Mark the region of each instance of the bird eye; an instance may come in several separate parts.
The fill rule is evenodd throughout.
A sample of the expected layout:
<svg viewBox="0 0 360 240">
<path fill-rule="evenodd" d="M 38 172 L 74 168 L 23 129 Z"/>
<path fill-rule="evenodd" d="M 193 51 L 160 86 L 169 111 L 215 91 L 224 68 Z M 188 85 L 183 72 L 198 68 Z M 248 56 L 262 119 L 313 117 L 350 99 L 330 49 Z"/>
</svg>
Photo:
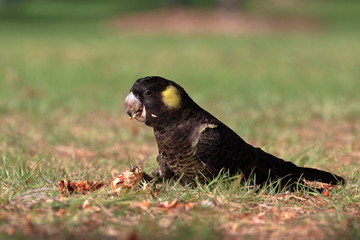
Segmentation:
<svg viewBox="0 0 360 240">
<path fill-rule="evenodd" d="M 147 90 L 145 93 L 146 96 L 150 96 L 154 93 L 150 90 Z"/>
</svg>

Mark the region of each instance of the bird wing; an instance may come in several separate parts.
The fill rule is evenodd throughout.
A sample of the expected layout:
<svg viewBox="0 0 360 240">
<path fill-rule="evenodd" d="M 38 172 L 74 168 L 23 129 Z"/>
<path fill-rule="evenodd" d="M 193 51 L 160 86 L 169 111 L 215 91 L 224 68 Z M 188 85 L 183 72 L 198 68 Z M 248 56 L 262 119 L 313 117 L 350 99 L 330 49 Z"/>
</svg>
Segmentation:
<svg viewBox="0 0 360 240">
<path fill-rule="evenodd" d="M 210 173 L 216 176 L 223 167 L 221 162 L 220 153 L 221 135 L 217 128 L 219 126 L 215 124 L 205 123 L 196 127 L 194 131 L 193 136 L 191 136 L 192 146 L 196 151 L 196 156 L 202 163 Z"/>
</svg>

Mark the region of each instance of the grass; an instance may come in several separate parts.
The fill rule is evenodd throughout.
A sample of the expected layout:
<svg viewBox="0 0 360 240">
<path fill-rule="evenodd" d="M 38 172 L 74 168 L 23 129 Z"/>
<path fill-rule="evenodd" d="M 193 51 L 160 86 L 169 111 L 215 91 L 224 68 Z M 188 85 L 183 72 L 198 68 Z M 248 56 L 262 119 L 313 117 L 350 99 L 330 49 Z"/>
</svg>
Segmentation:
<svg viewBox="0 0 360 240">
<path fill-rule="evenodd" d="M 312 13 L 334 23 L 322 31 L 305 34 L 288 34 L 284 33 L 240 36 L 200 35 L 133 34 L 112 28 L 107 17 L 113 15 L 113 8 L 124 12 L 138 8 L 125 5 L 114 7 L 95 7 L 78 17 L 52 17 L 52 6 L 40 1 L 24 1 L 13 7 L 13 13 L 0 11 L 0 158 L 0 205 L 0 239 L 119 239 L 143 239 L 150 238 L 169 239 L 286 239 L 359 239 L 360 185 L 359 156 L 360 152 L 359 95 L 360 33 L 347 25 L 345 14 L 340 22 L 335 1 L 320 13 Z M 123 109 L 123 100 L 135 79 L 147 75 L 161 75 L 180 83 L 198 103 L 217 116 L 249 142 L 297 164 L 329 170 L 344 176 L 349 181 L 345 187 L 331 191 L 329 196 L 301 191 L 292 194 L 278 192 L 270 187 L 255 191 L 246 184 L 227 181 L 221 177 L 211 185 L 192 188 L 164 183 L 155 199 L 148 192 L 134 191 L 115 198 L 108 187 L 84 196 L 61 197 L 56 190 L 58 180 L 65 178 L 76 180 L 106 179 L 134 164 L 139 164 L 148 172 L 155 167 L 156 148 L 151 129 L 127 119 Z M 167 209 L 158 205 L 178 198 L 178 207 Z M 33 16 L 44 7 L 48 16 L 37 21 Z M 262 8 L 262 14 L 280 10 Z M 58 1 L 62 9 L 66 9 L 66 1 Z M 14 11 L 25 18 L 14 17 Z M 84 207 L 87 200 L 90 207 Z"/>
</svg>

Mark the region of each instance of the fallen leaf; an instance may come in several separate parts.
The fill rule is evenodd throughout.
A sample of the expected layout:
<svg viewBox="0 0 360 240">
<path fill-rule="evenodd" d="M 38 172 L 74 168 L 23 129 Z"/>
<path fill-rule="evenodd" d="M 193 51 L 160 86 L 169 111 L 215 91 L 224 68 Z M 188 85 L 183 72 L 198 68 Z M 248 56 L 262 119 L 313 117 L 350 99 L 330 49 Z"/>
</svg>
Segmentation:
<svg viewBox="0 0 360 240">
<path fill-rule="evenodd" d="M 287 220 L 294 219 L 296 216 L 296 212 L 284 211 L 279 214 L 279 218 L 282 220 Z"/>
<path fill-rule="evenodd" d="M 261 212 L 260 213 L 256 215 L 251 218 L 251 222 L 255 224 L 264 224 L 265 222 L 265 213 Z"/>
<path fill-rule="evenodd" d="M 328 196 L 326 197 L 330 196 L 329 191 L 328 190 L 324 190 L 322 193 L 323 196 Z"/>
<path fill-rule="evenodd" d="M 150 206 L 150 202 L 149 202 L 145 200 L 141 202 L 135 202 L 130 204 L 130 207 L 133 208 L 140 208 L 144 210 L 149 208 Z"/>
<path fill-rule="evenodd" d="M 155 189 L 151 191 L 150 190 L 150 194 L 152 198 L 154 198 L 158 196 L 160 192 L 160 190 L 159 189 Z"/>
<path fill-rule="evenodd" d="M 198 205 L 196 204 L 198 203 L 194 203 L 190 202 L 185 204 L 184 205 L 185 210 L 188 210 L 193 208 Z"/>
<path fill-rule="evenodd" d="M 205 199 L 200 202 L 201 206 L 206 207 L 212 207 L 216 206 L 216 202 L 212 201 L 214 200 L 209 199 Z"/>
<path fill-rule="evenodd" d="M 176 207 L 178 203 L 178 199 L 174 199 L 174 200 L 170 202 L 171 201 L 160 202 L 157 206 L 158 208 L 162 208 L 167 209 L 174 208 Z"/>
<path fill-rule="evenodd" d="M 199 204 L 200 203 L 188 202 L 184 202 L 186 203 L 181 202 L 180 203 L 178 199 L 175 199 L 171 201 L 167 201 L 158 203 L 156 207 L 154 207 L 158 210 L 167 210 L 178 209 L 182 209 L 186 211 L 193 208 Z"/>
<path fill-rule="evenodd" d="M 335 185 L 327 183 L 319 182 L 310 181 L 304 180 L 305 183 L 310 186 L 315 188 L 327 190 L 331 190 L 335 188 L 341 188 L 341 186 L 339 185 Z"/>
<path fill-rule="evenodd" d="M 130 171 L 129 169 L 125 169 L 122 173 L 111 182 L 111 188 L 116 195 L 120 195 L 122 193 L 120 192 L 125 192 L 131 188 L 135 185 L 137 185 L 142 179 L 142 170 L 141 168 L 136 166 L 137 167 L 133 167 Z"/>
<path fill-rule="evenodd" d="M 59 208 L 61 209 L 58 209 L 55 213 L 55 214 L 58 218 L 63 219 L 64 215 L 68 212 L 67 211 L 66 209 Z"/>
<path fill-rule="evenodd" d="M 12 226 L 6 226 L 5 229 L 6 234 L 9 235 L 13 235 L 15 232 L 15 228 Z"/>
<path fill-rule="evenodd" d="M 90 208 L 92 211 L 97 212 L 101 212 L 102 209 L 98 206 L 94 206 Z"/>
<path fill-rule="evenodd" d="M 75 192 L 75 193 L 85 195 L 104 186 L 105 184 L 101 181 L 100 180 L 94 181 L 90 181 L 86 180 L 82 181 L 73 181 L 73 182 L 68 179 L 63 179 L 58 182 L 59 188 L 58 186 L 58 191 L 59 191 L 61 195 L 70 195 Z"/>
<path fill-rule="evenodd" d="M 89 199 L 87 199 L 83 202 L 82 207 L 84 209 L 86 209 L 90 207 L 90 203 Z"/>
</svg>

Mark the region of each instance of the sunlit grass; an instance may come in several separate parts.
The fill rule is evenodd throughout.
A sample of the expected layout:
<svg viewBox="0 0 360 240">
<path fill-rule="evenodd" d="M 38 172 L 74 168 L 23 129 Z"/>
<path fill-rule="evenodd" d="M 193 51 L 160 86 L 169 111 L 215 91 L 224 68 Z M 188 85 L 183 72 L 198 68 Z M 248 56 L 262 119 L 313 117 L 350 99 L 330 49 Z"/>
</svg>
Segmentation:
<svg viewBox="0 0 360 240">
<path fill-rule="evenodd" d="M 316 239 L 359 239 L 359 188 L 360 88 L 360 36 L 358 32 L 329 30 L 305 34 L 276 34 L 237 36 L 201 35 L 131 34 L 115 28 L 101 17 L 108 14 L 109 8 L 103 5 L 101 12 L 82 17 L 88 21 L 81 21 L 70 27 L 69 21 L 52 20 L 54 24 L 34 21 L 24 22 L 11 21 L 1 22 L 0 37 L 0 204 L 0 239 L 65 239 L 69 238 L 108 239 L 126 238 L 187 239 L 266 239 L 272 236 L 277 239 L 293 238 Z M 159 185 L 160 193 L 154 198 L 148 192 L 135 191 L 114 198 L 109 186 L 85 196 L 74 195 L 64 198 L 58 195 L 57 188 L 59 179 L 83 180 L 108 179 L 136 163 L 149 173 L 156 167 L 156 144 L 151 129 L 138 122 L 129 121 L 123 109 L 123 100 L 135 80 L 146 75 L 160 75 L 175 81 L 184 87 L 194 100 L 232 128 L 247 141 L 296 164 L 324 169 L 344 176 L 349 183 L 343 187 L 332 190 L 329 197 L 303 189 L 291 194 L 269 185 L 259 188 L 220 176 L 209 184 L 196 187 L 181 186 L 170 182 Z M 157 204 L 176 199 L 182 204 L 193 203 L 196 207 L 188 209 L 158 210 Z M 42 9 L 40 5 L 25 10 L 30 17 Z M 150 207 L 143 209 L 131 204 L 150 201 Z M 87 200 L 91 203 L 89 209 L 82 206 Z M 46 9 L 51 13 L 53 6 L 48 5 Z"/>
</svg>

